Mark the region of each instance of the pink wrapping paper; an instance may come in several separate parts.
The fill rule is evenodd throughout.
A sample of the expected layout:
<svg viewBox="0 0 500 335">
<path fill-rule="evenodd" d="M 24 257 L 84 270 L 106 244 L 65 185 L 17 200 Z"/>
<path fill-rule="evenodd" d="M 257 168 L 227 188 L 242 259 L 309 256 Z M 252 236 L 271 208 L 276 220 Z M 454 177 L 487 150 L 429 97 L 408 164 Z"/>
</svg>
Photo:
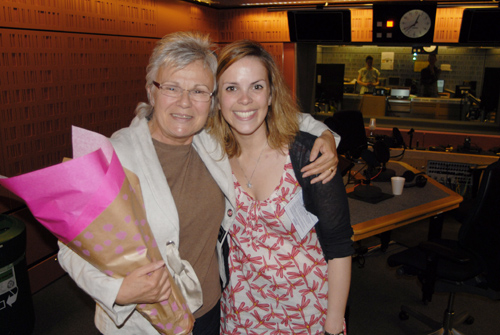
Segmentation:
<svg viewBox="0 0 500 335">
<path fill-rule="evenodd" d="M 57 165 L 22 175 L 6 179 L 0 179 L 1 184 L 24 200 L 37 220 L 59 239 L 80 256 L 104 273 L 115 278 L 123 277 L 138 267 L 150 263 L 153 259 L 160 260 L 161 256 L 147 221 L 139 181 L 136 175 L 123 168 L 109 140 L 104 136 L 79 128 L 73 127 L 73 143 L 74 159 Z M 180 291 L 170 276 L 172 294 L 168 300 L 160 303 L 138 305 L 137 309 L 160 333 L 168 335 L 182 335 L 191 333 L 194 319 Z"/>
</svg>

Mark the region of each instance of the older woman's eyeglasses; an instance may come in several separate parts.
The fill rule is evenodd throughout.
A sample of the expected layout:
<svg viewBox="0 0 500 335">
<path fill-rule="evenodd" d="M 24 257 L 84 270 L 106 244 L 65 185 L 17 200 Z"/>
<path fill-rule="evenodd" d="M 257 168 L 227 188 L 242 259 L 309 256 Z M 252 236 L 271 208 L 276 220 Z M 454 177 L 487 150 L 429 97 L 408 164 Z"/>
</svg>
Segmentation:
<svg viewBox="0 0 500 335">
<path fill-rule="evenodd" d="M 198 102 L 206 102 L 210 101 L 211 97 L 212 97 L 213 93 L 199 89 L 188 90 L 172 85 L 161 85 L 157 82 L 153 80 L 153 85 L 159 89 L 160 93 L 166 96 L 171 97 L 177 98 L 181 97 L 184 91 L 187 91 L 190 98 L 191 99 Z"/>
</svg>

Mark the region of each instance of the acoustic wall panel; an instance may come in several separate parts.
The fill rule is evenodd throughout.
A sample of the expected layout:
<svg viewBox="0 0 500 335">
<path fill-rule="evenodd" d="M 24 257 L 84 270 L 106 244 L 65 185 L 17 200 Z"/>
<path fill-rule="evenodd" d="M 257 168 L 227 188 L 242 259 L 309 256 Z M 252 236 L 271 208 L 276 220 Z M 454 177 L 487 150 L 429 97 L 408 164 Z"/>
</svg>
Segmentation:
<svg viewBox="0 0 500 335">
<path fill-rule="evenodd" d="M 2 46 L 0 53 L 0 129 L 3 152 L 4 167 L 1 173 L 11 176 L 60 163 L 63 157 L 71 157 L 71 126 L 74 125 L 96 131 L 108 136 L 116 130 L 128 125 L 133 116 L 133 112 L 138 102 L 146 101 L 145 84 L 145 71 L 151 51 L 157 39 L 130 38 L 115 36 L 84 35 L 80 34 L 2 29 L 0 33 L 0 42 Z"/>
<path fill-rule="evenodd" d="M 262 43 L 263 46 L 265 50 L 269 52 L 273 57 L 278 67 L 282 72 L 283 70 L 283 64 L 284 48 L 283 43 Z"/>
<path fill-rule="evenodd" d="M 217 10 L 209 8 L 203 6 L 199 6 L 191 5 L 190 8 L 190 17 L 191 19 L 190 30 L 199 31 L 210 34 L 209 35 L 215 42 L 218 37 L 218 33 L 217 29 L 218 25 L 218 19 Z"/>
<path fill-rule="evenodd" d="M 289 41 L 288 31 L 287 16 L 286 12 L 267 12 L 267 9 L 263 8 L 242 10 L 218 10 L 219 21 L 218 32 L 218 42 L 222 43 L 231 42 L 240 39 L 250 39 L 262 42 L 285 42 Z"/>
<path fill-rule="evenodd" d="M 217 14 L 214 9 L 198 6 L 177 0 L 7 0 L 0 3 L 0 174 L 12 176 L 60 163 L 63 157 L 71 157 L 71 125 L 83 127 L 110 136 L 112 132 L 129 124 L 137 103 L 146 100 L 145 85 L 145 70 L 151 51 L 159 38 L 174 31 L 195 29 L 209 34 L 217 40 Z M 33 219 L 23 218 L 27 224 L 28 236 L 27 258 L 29 263 L 29 274 L 33 292 L 59 277 L 64 273 L 55 260 L 54 254 L 58 250 L 55 238 Z M 18 212 L 22 202 L 4 188 L 0 188 L 0 212 Z"/>
<path fill-rule="evenodd" d="M 157 0 L 143 0 L 139 1 L 127 0 L 104 1 L 96 0 L 67 0 L 63 1 L 49 0 L 28 0 L 4 2 L 0 5 L 0 25 L 15 28 L 25 28 L 40 30 L 50 30 L 122 35 L 143 36 L 157 36 Z"/>
</svg>

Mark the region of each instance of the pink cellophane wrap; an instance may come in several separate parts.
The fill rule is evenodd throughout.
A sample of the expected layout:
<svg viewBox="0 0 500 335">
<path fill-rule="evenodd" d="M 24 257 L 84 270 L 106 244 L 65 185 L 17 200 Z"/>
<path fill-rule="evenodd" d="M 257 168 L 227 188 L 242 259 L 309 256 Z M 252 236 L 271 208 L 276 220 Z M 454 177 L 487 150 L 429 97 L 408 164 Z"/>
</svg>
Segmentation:
<svg viewBox="0 0 500 335">
<path fill-rule="evenodd" d="M 139 181 L 135 174 L 123 168 L 109 140 L 102 135 L 73 126 L 73 147 L 74 159 L 43 169 L 15 177 L 0 180 L 1 184 L 24 200 L 37 220 L 77 254 L 101 271 L 112 277 L 121 278 L 137 268 L 162 258 L 147 221 Z M 162 334 L 171 335 L 190 334 L 194 323 L 194 319 L 181 292 L 169 274 L 172 293 L 168 300 L 160 303 L 138 305 L 136 309 Z"/>
</svg>

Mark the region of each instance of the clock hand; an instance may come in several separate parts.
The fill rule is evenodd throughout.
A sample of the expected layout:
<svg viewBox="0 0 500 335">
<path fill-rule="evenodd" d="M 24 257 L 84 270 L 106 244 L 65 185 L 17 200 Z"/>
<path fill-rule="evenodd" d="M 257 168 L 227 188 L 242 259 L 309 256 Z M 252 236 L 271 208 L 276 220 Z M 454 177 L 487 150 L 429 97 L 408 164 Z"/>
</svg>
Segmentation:
<svg viewBox="0 0 500 335">
<path fill-rule="evenodd" d="M 413 27 L 417 24 L 415 23 L 405 28 L 405 31 L 409 31 L 410 29 L 415 28 Z"/>
<path fill-rule="evenodd" d="M 419 14 L 416 19 L 414 23 L 408 27 L 407 26 L 405 30 L 408 31 L 416 25 L 418 24 L 418 20 L 421 14 Z"/>
</svg>

